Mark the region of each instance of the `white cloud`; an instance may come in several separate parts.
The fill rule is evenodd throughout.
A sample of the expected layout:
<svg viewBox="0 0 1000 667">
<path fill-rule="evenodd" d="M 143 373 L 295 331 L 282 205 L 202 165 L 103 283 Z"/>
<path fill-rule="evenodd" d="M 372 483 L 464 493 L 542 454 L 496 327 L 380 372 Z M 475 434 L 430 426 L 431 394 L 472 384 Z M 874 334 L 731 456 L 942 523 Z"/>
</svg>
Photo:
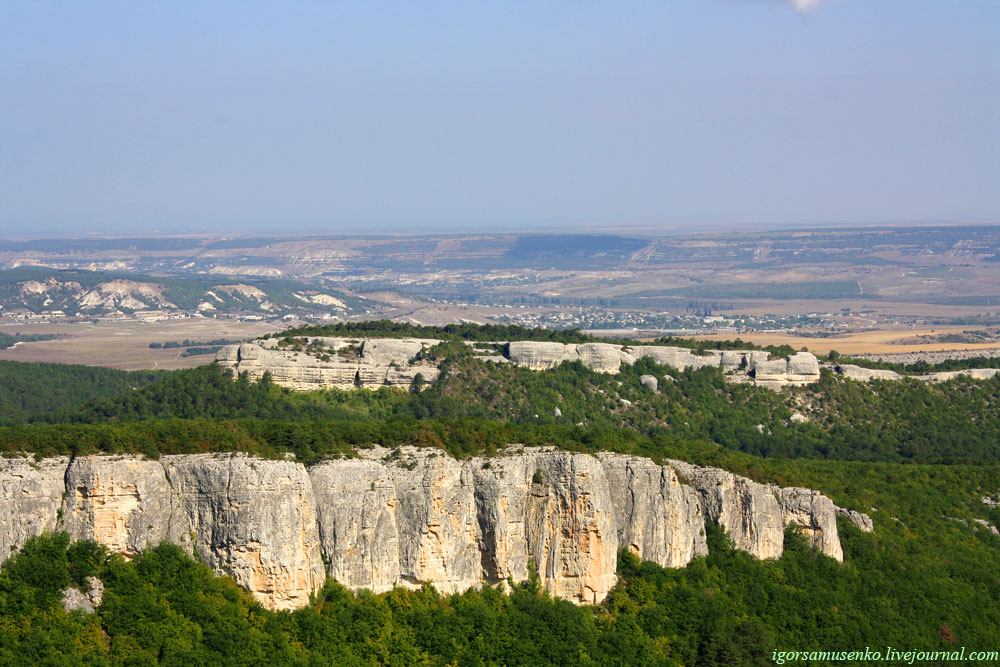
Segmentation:
<svg viewBox="0 0 1000 667">
<path fill-rule="evenodd" d="M 809 13 L 824 4 L 828 4 L 835 0 L 784 0 L 789 5 L 796 11 L 802 13 Z"/>
</svg>

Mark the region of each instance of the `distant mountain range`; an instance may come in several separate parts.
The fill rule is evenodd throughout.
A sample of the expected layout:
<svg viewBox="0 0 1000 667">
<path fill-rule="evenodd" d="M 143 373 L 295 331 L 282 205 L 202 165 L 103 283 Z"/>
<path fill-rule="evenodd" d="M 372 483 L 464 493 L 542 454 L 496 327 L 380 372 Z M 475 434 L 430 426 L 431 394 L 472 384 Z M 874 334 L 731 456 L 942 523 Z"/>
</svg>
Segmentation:
<svg viewBox="0 0 1000 667">
<path fill-rule="evenodd" d="M 139 313 L 145 311 L 185 312 L 205 315 L 257 315 L 265 317 L 278 317 L 286 315 L 335 316 L 342 317 L 364 310 L 367 300 L 289 280 L 158 277 L 119 273 L 75 270 L 62 270 L 34 267 L 0 271 L 0 312 L 11 314 L 23 313 L 76 316 Z"/>
</svg>

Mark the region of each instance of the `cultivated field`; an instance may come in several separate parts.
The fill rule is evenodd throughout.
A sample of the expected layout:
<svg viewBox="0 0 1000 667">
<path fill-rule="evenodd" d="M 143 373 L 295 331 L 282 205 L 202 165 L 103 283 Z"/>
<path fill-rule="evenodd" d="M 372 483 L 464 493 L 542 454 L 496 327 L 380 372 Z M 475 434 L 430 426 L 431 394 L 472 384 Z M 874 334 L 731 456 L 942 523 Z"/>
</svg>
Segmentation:
<svg viewBox="0 0 1000 667">
<path fill-rule="evenodd" d="M 775 333 L 740 334 L 741 339 L 761 345 L 789 345 L 797 349 L 805 347 L 810 351 L 819 354 L 827 354 L 832 348 L 843 354 L 874 353 L 895 353 L 960 350 L 994 349 L 998 347 L 998 343 L 958 343 L 932 342 L 917 344 L 906 344 L 898 342 L 901 338 L 922 335 L 937 335 L 950 332 L 959 332 L 970 327 L 955 326 L 951 327 L 942 326 L 933 328 L 917 329 L 913 328 L 866 331 L 831 337 L 815 337 Z M 734 338 L 733 334 L 694 336 L 701 340 L 730 340 Z"/>
<path fill-rule="evenodd" d="M 188 368 L 206 364 L 213 360 L 213 355 L 180 356 L 184 349 L 150 349 L 148 344 L 182 340 L 203 341 L 218 339 L 249 339 L 274 331 L 286 328 L 289 324 L 282 324 L 206 319 L 191 319 L 152 323 L 141 322 L 50 324 L 0 324 L 0 332 L 11 334 L 59 334 L 64 337 L 54 340 L 20 343 L 12 348 L 0 350 L 0 359 L 24 361 L 64 363 L 111 367 L 127 370 Z"/>
</svg>

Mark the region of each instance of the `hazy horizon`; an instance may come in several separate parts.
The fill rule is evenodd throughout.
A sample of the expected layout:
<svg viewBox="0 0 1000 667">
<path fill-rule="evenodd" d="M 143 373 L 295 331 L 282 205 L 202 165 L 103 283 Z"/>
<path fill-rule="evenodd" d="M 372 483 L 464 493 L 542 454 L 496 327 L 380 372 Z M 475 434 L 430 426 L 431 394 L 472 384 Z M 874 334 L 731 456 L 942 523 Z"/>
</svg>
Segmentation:
<svg viewBox="0 0 1000 667">
<path fill-rule="evenodd" d="M 680 0 L 667 3 L 506 3 L 254 4 L 4 3 L 0 14 L 0 237 L 21 239 L 56 236 L 181 234 L 338 235 L 646 230 L 650 234 L 813 227 L 996 223 L 1000 212 L 1000 3 L 933 0 Z"/>
</svg>

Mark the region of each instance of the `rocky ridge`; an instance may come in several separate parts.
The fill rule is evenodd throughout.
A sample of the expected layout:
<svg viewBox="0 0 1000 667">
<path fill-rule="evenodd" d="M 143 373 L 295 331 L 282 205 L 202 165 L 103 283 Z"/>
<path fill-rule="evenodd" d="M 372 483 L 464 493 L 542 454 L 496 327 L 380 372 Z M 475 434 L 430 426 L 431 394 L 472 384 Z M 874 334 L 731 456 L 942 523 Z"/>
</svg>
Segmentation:
<svg viewBox="0 0 1000 667">
<path fill-rule="evenodd" d="M 279 339 L 260 339 L 247 344 L 224 346 L 216 355 L 219 365 L 249 374 L 250 379 L 258 380 L 268 371 L 276 383 L 297 390 L 311 390 L 328 387 L 344 389 L 389 387 L 416 388 L 414 380 L 418 373 L 429 383 L 439 378 L 439 370 L 430 362 L 419 358 L 422 351 L 442 341 L 431 339 L 357 339 L 322 337 L 302 337 L 305 347 L 288 347 Z M 685 348 L 666 346 L 624 346 L 607 343 L 570 344 L 530 341 L 492 344 L 504 347 L 505 355 L 477 351 L 476 358 L 496 363 L 508 362 L 533 370 L 550 370 L 565 361 L 579 361 L 592 370 L 612 374 L 644 357 L 678 369 L 718 366 L 727 372 L 727 379 L 734 382 L 750 382 L 772 389 L 815 382 L 819 379 L 819 365 L 815 356 L 803 351 L 784 359 L 771 359 L 767 351 L 729 351 L 711 350 L 701 353 Z"/>
<path fill-rule="evenodd" d="M 441 372 L 433 364 L 415 359 L 421 351 L 441 341 L 427 339 L 352 339 L 325 337 L 305 337 L 307 347 L 303 350 L 281 347 L 280 339 L 262 339 L 249 343 L 225 346 L 217 353 L 216 360 L 221 366 L 234 369 L 238 373 L 247 373 L 250 380 L 258 381 L 268 372 L 275 383 L 295 390 L 306 391 L 328 388 L 349 389 L 387 386 L 418 390 L 423 383 L 417 382 L 417 376 L 428 382 L 434 382 Z"/>
<path fill-rule="evenodd" d="M 1000 369 L 988 368 L 976 368 L 951 371 L 943 371 L 920 375 L 904 375 L 891 370 L 881 369 L 871 369 L 849 364 L 842 364 L 833 367 L 836 372 L 846 378 L 866 382 L 874 380 L 901 380 L 907 378 L 925 382 L 943 382 L 957 377 L 964 376 L 979 380 L 988 380 L 1000 373 Z"/>
<path fill-rule="evenodd" d="M 843 560 L 836 524 L 837 507 L 818 491 L 760 484 L 725 471 L 674 461 L 662 466 L 644 458 L 606 453 L 595 456 L 541 448 L 514 447 L 500 456 L 455 460 L 439 450 L 407 447 L 392 450 L 376 447 L 361 451 L 358 458 L 325 461 L 308 468 L 292 460 L 265 460 L 238 454 L 166 456 L 157 461 L 127 455 L 43 459 L 0 458 L 0 561 L 42 531 L 67 530 L 73 539 L 91 539 L 129 557 L 165 540 L 185 547 L 219 574 L 230 575 L 267 607 L 290 610 L 303 606 L 329 575 L 349 588 L 383 592 L 396 586 L 417 587 L 429 582 L 448 594 L 481 585 L 528 579 L 534 562 L 541 584 L 554 595 L 578 603 L 599 603 L 616 583 L 616 560 L 619 547 L 666 567 L 680 567 L 706 552 L 705 519 L 717 521 L 740 548 L 760 558 L 776 558 L 782 554 L 784 526 L 797 524 L 815 547 L 836 560 Z M 854 522 L 871 524 L 869 517 L 851 511 Z"/>
<path fill-rule="evenodd" d="M 222 347 L 216 358 L 219 364 L 258 380 L 268 371 L 279 385 L 302 391 L 333 387 L 340 389 L 391 387 L 416 390 L 439 377 L 441 371 L 431 362 L 422 358 L 422 351 L 442 341 L 431 339 L 357 339 L 322 337 L 304 337 L 305 348 L 286 347 L 279 339 L 261 339 L 253 342 Z M 667 346 L 625 346 L 606 343 L 569 344 L 531 341 L 490 344 L 505 349 L 504 355 L 476 350 L 475 358 L 496 363 L 508 362 L 533 370 L 549 370 L 566 361 L 579 362 L 597 372 L 613 374 L 643 358 L 681 370 L 706 367 L 721 367 L 728 382 L 747 383 L 774 390 L 813 383 L 819 380 L 821 367 L 816 357 L 809 352 L 799 352 L 784 358 L 772 359 L 766 350 L 710 350 L 699 352 L 686 348 Z M 989 379 L 1000 373 L 1000 369 L 972 369 L 906 376 L 887 370 L 870 369 L 848 364 L 825 366 L 846 378 L 864 381 L 879 379 L 901 380 L 907 377 L 926 382 L 942 382 L 961 375 L 975 379 Z M 647 375 L 641 379 L 644 385 L 656 392 L 656 377 Z"/>
</svg>

